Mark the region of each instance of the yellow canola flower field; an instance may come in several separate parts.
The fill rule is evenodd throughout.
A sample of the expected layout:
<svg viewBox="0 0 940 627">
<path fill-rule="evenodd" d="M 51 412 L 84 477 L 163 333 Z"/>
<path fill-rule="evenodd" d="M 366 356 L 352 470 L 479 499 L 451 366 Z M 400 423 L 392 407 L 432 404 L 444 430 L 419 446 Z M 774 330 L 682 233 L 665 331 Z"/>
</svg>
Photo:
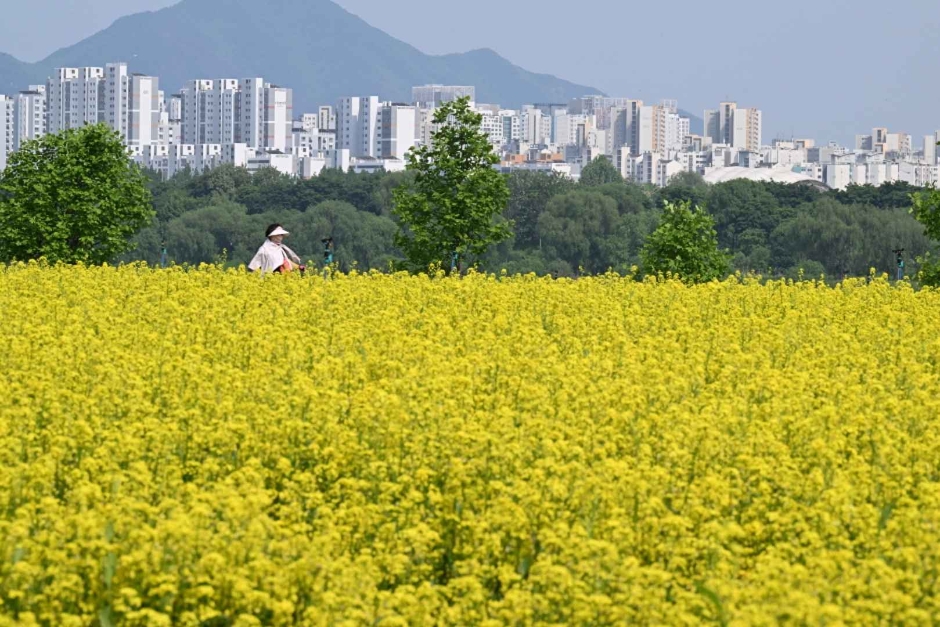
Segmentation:
<svg viewBox="0 0 940 627">
<path fill-rule="evenodd" d="M 604 276 L 575 281 L 474 275 L 462 279 L 384 274 L 260 278 L 238 270 L 49 267 L 33 264 L 0 268 L 0 625 L 339 625 L 886 624 L 927 625 L 940 623 L 940 292 L 860 280 L 837 285 L 737 280 L 696 286 Z"/>
</svg>

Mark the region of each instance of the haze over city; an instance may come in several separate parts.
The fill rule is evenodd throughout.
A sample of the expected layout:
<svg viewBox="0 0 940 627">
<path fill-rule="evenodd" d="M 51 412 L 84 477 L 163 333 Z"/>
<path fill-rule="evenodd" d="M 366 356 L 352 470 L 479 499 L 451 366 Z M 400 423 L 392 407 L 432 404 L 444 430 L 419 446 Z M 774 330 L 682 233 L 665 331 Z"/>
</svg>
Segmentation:
<svg viewBox="0 0 940 627">
<path fill-rule="evenodd" d="M 659 4 L 598 0 L 585 10 L 560 0 L 546 0 L 533 12 L 526 5 L 480 0 L 471 5 L 441 4 L 432 0 L 402 0 L 392 3 L 369 0 L 339 0 L 340 5 L 377 27 L 425 52 L 437 54 L 489 47 L 528 70 L 549 73 L 580 84 L 593 85 L 611 95 L 657 101 L 662 98 L 677 98 L 684 108 L 700 116 L 702 110 L 728 98 L 764 110 L 764 138 L 811 137 L 822 143 L 833 139 L 850 145 L 855 135 L 882 125 L 920 137 L 940 127 L 936 103 L 940 100 L 940 85 L 934 79 L 940 54 L 940 11 L 933 0 L 900 0 L 888 6 L 873 0 L 823 0 L 807 11 L 797 5 L 755 4 L 720 12 L 706 3 L 678 0 L 666 8 Z M 171 6 L 174 0 L 99 0 L 91 1 L 39 0 L 13 3 L 4 9 L 6 19 L 0 22 L 0 50 L 25 61 L 36 61 L 105 27 L 123 15 Z"/>
</svg>

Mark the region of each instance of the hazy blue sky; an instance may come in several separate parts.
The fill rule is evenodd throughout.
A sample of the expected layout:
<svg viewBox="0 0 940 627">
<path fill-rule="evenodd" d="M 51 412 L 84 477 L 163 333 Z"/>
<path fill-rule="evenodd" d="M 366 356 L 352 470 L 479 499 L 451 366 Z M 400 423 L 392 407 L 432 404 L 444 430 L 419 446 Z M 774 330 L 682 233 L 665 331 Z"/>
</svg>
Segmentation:
<svg viewBox="0 0 940 627">
<path fill-rule="evenodd" d="M 914 134 L 918 145 L 923 134 L 940 129 L 940 0 L 817 0 L 813 2 L 744 2 L 721 5 L 699 0 L 677 0 L 667 3 L 620 0 L 541 0 L 537 2 L 412 0 L 338 0 L 341 5 L 372 24 L 428 53 L 458 52 L 489 46 L 525 69 L 550 73 L 615 94 L 655 101 L 676 97 L 682 107 L 701 115 L 701 110 L 727 98 L 764 109 L 765 142 L 778 135 L 846 140 L 877 125 Z M 0 29 L 0 50 L 31 62 L 102 29 L 120 15 L 172 5 L 176 0 L 1 0 L 5 6 Z"/>
</svg>

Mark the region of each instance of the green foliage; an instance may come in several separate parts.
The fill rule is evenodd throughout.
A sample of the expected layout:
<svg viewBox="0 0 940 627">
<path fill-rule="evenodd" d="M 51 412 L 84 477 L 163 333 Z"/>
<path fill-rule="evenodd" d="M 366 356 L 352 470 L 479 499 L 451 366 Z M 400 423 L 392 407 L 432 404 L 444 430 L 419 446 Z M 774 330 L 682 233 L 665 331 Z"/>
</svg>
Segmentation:
<svg viewBox="0 0 940 627">
<path fill-rule="evenodd" d="M 678 204 L 666 203 L 659 227 L 647 238 L 642 254 L 644 272 L 649 274 L 670 273 L 690 282 L 703 282 L 724 277 L 729 271 L 729 255 L 719 249 L 714 219 L 701 208 L 693 208 L 688 201 Z"/>
<path fill-rule="evenodd" d="M 482 256 L 489 247 L 511 237 L 511 231 L 508 224 L 500 218 L 508 203 L 510 194 L 505 178 L 493 169 L 499 158 L 493 153 L 486 134 L 480 131 L 482 116 L 472 111 L 468 98 L 462 98 L 437 108 L 433 120 L 438 129 L 433 135 L 432 145 L 413 148 L 407 156 L 408 170 L 414 173 L 414 182 L 393 190 L 394 214 L 399 220 L 399 230 L 395 241 L 405 255 L 410 270 L 426 270 L 433 265 L 450 268 L 452 254 L 458 258 L 457 270 L 463 260 Z"/>
<path fill-rule="evenodd" d="M 910 195 L 911 207 L 910 212 L 919 223 L 923 225 L 925 235 L 935 242 L 940 241 L 940 189 L 930 187 Z M 934 287 L 940 287 L 940 261 L 931 257 L 928 252 L 917 259 L 921 267 L 918 277 L 922 284 Z"/>
<path fill-rule="evenodd" d="M 569 179 L 557 173 L 547 174 L 529 171 L 519 170 L 511 173 L 507 179 L 510 195 L 506 216 L 514 225 L 516 243 L 522 247 L 538 245 L 538 225 L 539 217 L 551 199 L 574 188 L 574 183 Z"/>
<path fill-rule="evenodd" d="M 783 220 L 793 215 L 793 211 L 778 204 L 775 199 L 764 187 L 761 183 L 744 179 L 739 179 L 726 182 L 712 187 L 705 203 L 714 218 L 719 241 L 722 247 L 737 250 L 740 245 L 739 238 L 746 230 L 757 229 L 769 233 Z"/>
<path fill-rule="evenodd" d="M 618 182 L 622 183 L 623 179 L 620 173 L 607 157 L 603 156 L 598 156 L 581 170 L 580 184 L 586 186 L 599 186 Z"/>
<path fill-rule="evenodd" d="M 642 186 L 621 180 L 599 185 L 577 184 L 561 176 L 519 170 L 505 177 L 511 194 L 502 218 L 515 224 L 515 235 L 489 247 L 479 261 L 489 269 L 563 276 L 614 269 L 623 273 L 642 263 L 640 253 L 649 234 L 658 226 L 664 202 L 679 204 L 687 201 L 723 219 L 716 229 L 721 245 L 733 253 L 733 269 L 776 277 L 795 276 L 799 268 L 837 280 L 843 274 L 867 276 L 870 268 L 893 274 L 896 266 L 892 250 L 900 247 L 908 250 L 908 275 L 925 270 L 912 258 L 935 253 L 922 225 L 904 209 L 893 208 L 895 191 L 876 192 L 871 204 L 844 204 L 844 192 L 821 192 L 813 185 L 739 181 L 708 185 L 695 175 L 676 175 L 665 188 Z M 354 173 L 326 169 L 318 176 L 305 181 L 265 170 L 250 176 L 236 172 L 213 177 L 217 183 L 207 184 L 210 173 L 195 176 L 185 171 L 169 181 L 150 180 L 158 222 L 138 235 L 139 252 L 123 258 L 158 262 L 161 241 L 166 240 L 171 262 L 210 262 L 226 247 L 230 263 L 246 263 L 257 248 L 264 226 L 274 221 L 286 223 L 292 232 L 289 243 L 300 255 L 321 259 L 320 237 L 331 235 L 336 239 L 336 258 L 343 268 L 358 266 L 384 269 L 401 254 L 394 244 L 395 224 L 392 217 L 393 190 L 404 183 L 410 185 L 416 173 Z M 226 189 L 218 180 L 229 180 L 228 194 L 206 193 L 207 188 Z M 611 205 L 597 196 L 614 202 L 616 216 L 609 211 Z"/>
<path fill-rule="evenodd" d="M 150 223 L 154 215 L 146 176 L 128 158 L 120 136 L 104 125 L 92 125 L 49 135 L 27 143 L 11 157 L 0 182 L 0 260 L 23 260 L 44 257 L 53 262 L 98 264 L 108 262 L 133 248 L 131 238 Z"/>
<path fill-rule="evenodd" d="M 550 258 L 560 258 L 575 268 L 582 268 L 591 274 L 607 270 L 606 244 L 613 235 L 619 220 L 616 202 L 607 196 L 596 192 L 571 192 L 557 197 L 549 202 L 539 221 L 538 230 L 545 254 Z"/>
<path fill-rule="evenodd" d="M 870 185 L 850 185 L 844 190 L 834 190 L 829 194 L 842 204 L 866 204 L 882 209 L 909 209 L 911 194 L 917 192 L 918 188 L 902 181 L 886 183 L 877 187 Z"/>
</svg>

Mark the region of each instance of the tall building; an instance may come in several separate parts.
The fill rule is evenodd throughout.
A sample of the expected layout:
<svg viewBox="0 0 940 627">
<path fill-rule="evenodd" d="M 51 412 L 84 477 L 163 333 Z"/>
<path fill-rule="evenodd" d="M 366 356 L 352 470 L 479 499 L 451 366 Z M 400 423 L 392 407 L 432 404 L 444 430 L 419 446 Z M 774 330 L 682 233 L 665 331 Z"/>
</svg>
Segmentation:
<svg viewBox="0 0 940 627">
<path fill-rule="evenodd" d="M 352 157 L 376 157 L 378 153 L 379 100 L 377 96 L 347 97 L 340 100 L 337 105 L 337 149 L 349 149 Z"/>
<path fill-rule="evenodd" d="M 55 133 L 66 129 L 79 128 L 86 124 L 94 124 L 105 121 L 105 76 L 103 68 L 95 67 L 83 68 L 57 68 L 54 75 L 47 80 L 46 90 L 47 98 L 47 133 Z"/>
<path fill-rule="evenodd" d="M 9 156 L 13 153 L 15 148 L 14 139 L 15 99 L 4 95 L 0 95 L 0 172 L 5 170 Z"/>
<path fill-rule="evenodd" d="M 592 128 L 589 115 L 580 114 L 573 114 L 568 113 L 555 116 L 555 143 L 561 146 L 585 145 L 587 134 Z"/>
<path fill-rule="evenodd" d="M 336 115 L 332 106 L 327 105 L 319 107 L 318 116 L 318 128 L 322 131 L 336 131 L 337 123 Z"/>
<path fill-rule="evenodd" d="M 168 115 L 168 119 L 172 121 L 181 121 L 183 116 L 182 111 L 182 94 L 173 94 L 165 104 L 165 110 Z"/>
<path fill-rule="evenodd" d="M 721 102 L 718 109 L 712 110 L 706 110 L 704 113 L 705 131 L 705 136 L 710 139 L 713 144 L 720 144 L 731 145 L 733 138 L 733 126 L 734 114 L 738 105 L 734 102 Z"/>
<path fill-rule="evenodd" d="M 704 111 L 705 135 L 711 143 L 727 145 L 742 150 L 757 152 L 761 149 L 762 135 L 762 111 L 756 108 L 744 109 L 739 109 L 736 102 L 721 102 L 718 109 Z"/>
<path fill-rule="evenodd" d="M 113 129 L 119 133 L 126 143 L 130 143 L 130 130 L 129 126 L 130 110 L 130 78 L 126 63 L 108 63 L 105 68 L 104 98 L 101 104 L 104 111 L 104 121 Z"/>
<path fill-rule="evenodd" d="M 761 148 L 762 136 L 762 112 L 758 109 L 750 108 L 748 109 L 738 109 L 734 112 L 733 119 L 733 131 L 731 144 L 734 148 L 751 152 L 759 152 Z"/>
<path fill-rule="evenodd" d="M 46 129 L 46 87 L 42 85 L 30 85 L 28 90 L 20 92 L 16 98 L 14 128 L 14 149 L 19 150 L 26 141 L 37 139 L 45 135 Z"/>
<path fill-rule="evenodd" d="M 241 79 L 239 84 L 240 92 L 234 96 L 236 108 L 239 113 L 238 121 L 239 125 L 235 132 L 236 138 L 234 143 L 243 143 L 252 148 L 259 149 L 263 147 L 264 139 L 266 134 L 265 123 L 265 85 L 263 79 L 259 77 Z"/>
<path fill-rule="evenodd" d="M 127 146 L 144 146 L 160 143 L 160 130 L 161 118 L 159 92 L 159 81 L 157 77 L 135 74 L 130 77 L 128 93 L 127 136 Z"/>
<path fill-rule="evenodd" d="M 291 152 L 293 107 L 291 89 L 270 85 L 258 77 L 242 79 L 191 80 L 181 92 L 182 121 L 181 125 L 182 143 L 195 145 L 216 144 L 222 145 L 243 144 L 256 150 L 278 151 L 284 153 Z"/>
<path fill-rule="evenodd" d="M 417 111 L 416 107 L 404 104 L 384 103 L 381 109 L 380 120 L 380 151 L 378 156 L 384 159 L 394 158 L 404 160 L 409 150 L 416 145 Z"/>
<path fill-rule="evenodd" d="M 182 115 L 181 134 L 181 143 L 191 145 L 204 143 L 207 135 L 206 124 L 211 115 L 209 108 L 210 93 L 214 88 L 214 82 L 210 80 L 192 80 L 180 91 Z"/>
<path fill-rule="evenodd" d="M 643 104 L 643 100 L 624 100 L 619 105 L 609 110 L 609 122 L 608 127 L 610 131 L 608 135 L 609 149 L 607 153 L 617 155 L 620 148 L 627 146 L 631 148 L 630 154 L 635 155 L 641 154 L 638 127 L 638 122 Z M 598 120 L 598 128 L 600 128 L 600 120 Z"/>
<path fill-rule="evenodd" d="M 294 131 L 296 131 L 298 126 L 303 132 L 310 132 L 319 129 L 319 115 L 315 113 L 306 113 L 301 115 L 299 119 L 294 126 Z"/>
<path fill-rule="evenodd" d="M 263 121 L 264 125 L 263 144 L 259 147 L 268 151 L 278 151 L 284 153 L 290 153 L 292 139 L 291 126 L 293 115 L 293 93 L 292 89 L 271 85 L 266 85 L 264 91 L 264 97 L 263 101 L 264 111 Z"/>
<path fill-rule="evenodd" d="M 415 86 L 412 90 L 412 103 L 423 108 L 434 108 L 444 103 L 454 101 L 463 97 L 469 97 L 471 103 L 475 103 L 476 99 L 474 86 L 457 86 L 437 85 L 431 85 Z"/>
<path fill-rule="evenodd" d="M 523 110 L 521 120 L 522 139 L 527 143 L 537 145 L 546 145 L 551 143 L 552 137 L 552 118 L 539 109 L 530 105 L 526 105 Z"/>
<path fill-rule="evenodd" d="M 885 135 L 885 152 L 895 152 L 907 156 L 911 155 L 913 142 L 911 135 L 904 133 L 889 133 Z"/>
<path fill-rule="evenodd" d="M 597 129 L 606 130 L 611 128 L 613 109 L 631 109 L 637 101 L 633 99 L 621 97 L 610 97 L 598 95 L 589 95 L 570 100 L 568 107 L 569 112 L 576 114 L 594 115 Z"/>
</svg>

